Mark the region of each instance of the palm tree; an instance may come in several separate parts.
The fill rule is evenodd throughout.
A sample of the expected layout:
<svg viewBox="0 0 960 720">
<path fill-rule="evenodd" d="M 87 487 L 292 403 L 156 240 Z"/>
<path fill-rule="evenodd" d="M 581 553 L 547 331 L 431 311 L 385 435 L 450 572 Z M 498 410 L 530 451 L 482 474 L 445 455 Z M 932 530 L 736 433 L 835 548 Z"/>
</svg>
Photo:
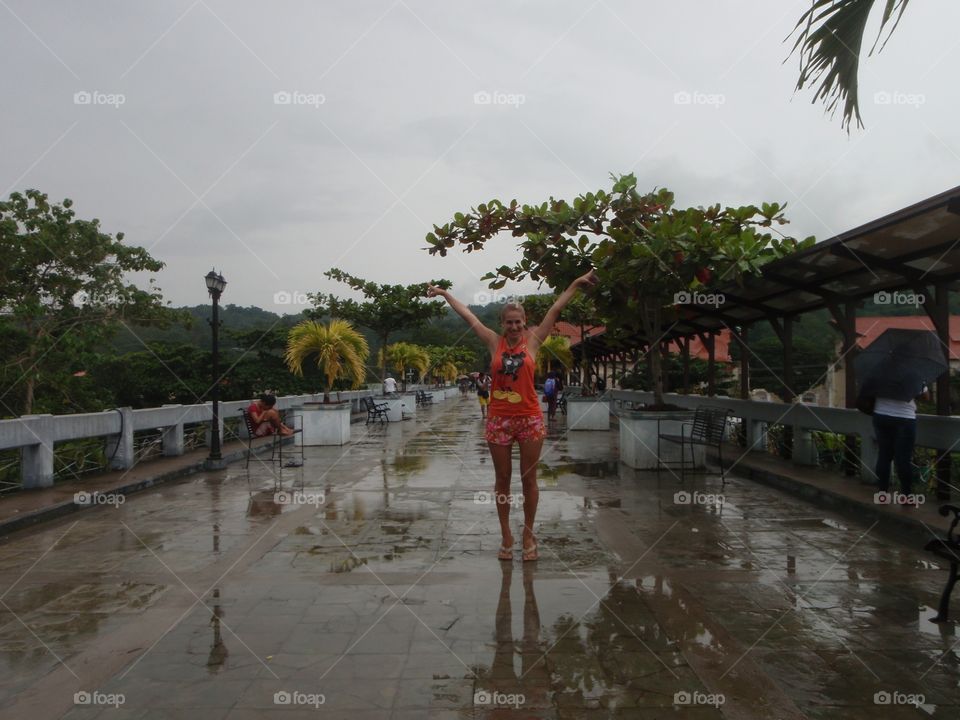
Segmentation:
<svg viewBox="0 0 960 720">
<path fill-rule="evenodd" d="M 829 112 L 833 112 L 839 103 L 843 101 L 843 125 L 849 130 L 850 121 L 855 117 L 858 125 L 863 128 L 858 101 L 858 73 L 861 49 L 868 19 L 878 0 L 812 0 L 812 6 L 801 16 L 793 32 L 798 35 L 790 54 L 800 49 L 800 73 L 796 90 L 819 82 L 814 101 L 823 99 Z M 880 29 L 869 54 L 874 52 L 886 27 L 890 29 L 880 48 L 881 52 L 898 24 L 909 0 L 885 0 Z"/>
<path fill-rule="evenodd" d="M 414 344 L 403 342 L 396 342 L 379 351 L 379 360 L 381 367 L 386 367 L 387 362 L 398 371 L 406 390 L 406 371 L 408 367 L 417 370 L 421 377 L 427 370 L 430 364 L 429 356 L 423 348 Z"/>
<path fill-rule="evenodd" d="M 326 379 L 324 390 L 324 402 L 329 404 L 329 392 L 337 379 L 350 379 L 353 388 L 357 388 L 366 380 L 366 363 L 370 351 L 365 339 L 348 321 L 333 319 L 327 325 L 314 321 L 303 321 L 291 329 L 288 336 L 285 360 L 288 368 L 296 375 L 302 376 L 302 367 L 305 360 L 316 355 L 317 366 Z"/>
<path fill-rule="evenodd" d="M 567 368 L 572 367 L 573 359 L 569 339 L 561 335 L 549 335 L 541 345 L 538 352 L 536 362 L 536 368 L 538 372 L 546 372 L 552 369 L 555 363 Z"/>
</svg>

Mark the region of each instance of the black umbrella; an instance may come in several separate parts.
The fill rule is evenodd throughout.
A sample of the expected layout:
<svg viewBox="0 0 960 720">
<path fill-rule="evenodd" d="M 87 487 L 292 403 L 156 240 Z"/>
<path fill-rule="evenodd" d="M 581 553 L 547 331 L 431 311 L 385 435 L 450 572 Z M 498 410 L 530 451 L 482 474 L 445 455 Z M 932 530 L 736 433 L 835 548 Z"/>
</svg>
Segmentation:
<svg viewBox="0 0 960 720">
<path fill-rule="evenodd" d="M 933 331 L 892 328 L 886 330 L 872 343 L 857 355 L 854 362 L 857 375 L 861 380 L 861 394 L 871 397 L 880 397 L 904 401 L 911 400 L 922 393 L 924 385 L 929 385 L 949 368 L 944 355 L 943 345 Z"/>
</svg>

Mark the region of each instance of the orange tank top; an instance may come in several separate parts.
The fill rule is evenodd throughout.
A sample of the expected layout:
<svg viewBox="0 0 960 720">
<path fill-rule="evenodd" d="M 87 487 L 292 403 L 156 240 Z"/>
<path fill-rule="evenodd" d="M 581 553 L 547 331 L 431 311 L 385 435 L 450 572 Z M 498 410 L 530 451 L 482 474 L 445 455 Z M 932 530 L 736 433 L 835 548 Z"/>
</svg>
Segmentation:
<svg viewBox="0 0 960 720">
<path fill-rule="evenodd" d="M 543 415 L 534 384 L 535 357 L 527 351 L 526 337 L 514 349 L 507 346 L 505 338 L 501 336 L 491 363 L 490 373 L 492 380 L 489 407 L 489 415 L 493 417 L 503 417 Z"/>
</svg>

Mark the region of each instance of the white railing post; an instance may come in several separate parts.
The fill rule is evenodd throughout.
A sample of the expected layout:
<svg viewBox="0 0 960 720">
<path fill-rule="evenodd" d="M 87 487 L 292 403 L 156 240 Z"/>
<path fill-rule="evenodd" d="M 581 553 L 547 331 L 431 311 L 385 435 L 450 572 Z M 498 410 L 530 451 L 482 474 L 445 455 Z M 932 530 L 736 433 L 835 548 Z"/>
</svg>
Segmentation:
<svg viewBox="0 0 960 720">
<path fill-rule="evenodd" d="M 133 410 L 129 407 L 115 409 L 120 415 L 120 434 L 107 436 L 106 453 L 109 460 L 109 467 L 113 470 L 129 469 L 135 464 L 134 455 L 134 435 Z"/>
<path fill-rule="evenodd" d="M 21 450 L 21 481 L 23 489 L 35 489 L 52 487 L 54 483 L 54 416 L 49 414 L 22 416 L 19 420 L 29 427 L 30 434 L 37 442 L 29 445 L 23 446 Z"/>
<path fill-rule="evenodd" d="M 162 452 L 163 456 L 179 456 L 184 454 L 184 424 L 181 418 L 175 425 L 169 426 L 164 428 L 162 434 Z M 161 406 L 165 408 L 182 408 L 183 405 L 171 404 Z"/>
</svg>

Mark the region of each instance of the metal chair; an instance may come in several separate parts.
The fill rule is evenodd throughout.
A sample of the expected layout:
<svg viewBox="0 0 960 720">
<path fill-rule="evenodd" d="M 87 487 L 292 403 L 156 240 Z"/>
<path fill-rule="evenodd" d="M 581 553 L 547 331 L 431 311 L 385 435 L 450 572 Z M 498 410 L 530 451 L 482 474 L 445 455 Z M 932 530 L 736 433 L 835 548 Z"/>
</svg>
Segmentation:
<svg viewBox="0 0 960 720">
<path fill-rule="evenodd" d="M 389 406 L 385 403 L 379 404 L 375 403 L 371 398 L 360 398 L 360 408 L 367 411 L 367 418 L 365 424 L 369 424 L 371 421 L 379 419 L 381 424 L 388 421 Z"/>
<path fill-rule="evenodd" d="M 728 409 L 699 407 L 695 410 L 694 419 L 681 423 L 681 430 L 680 434 L 658 433 L 658 471 L 662 467 L 669 467 L 661 460 L 660 445 L 661 440 L 680 445 L 681 449 L 680 467 L 681 471 L 681 483 L 684 479 L 686 466 L 686 446 L 690 447 L 691 458 L 690 467 L 695 467 L 694 446 L 714 447 L 718 451 L 721 474 L 722 488 L 725 484 L 725 474 L 722 457 L 722 446 L 728 417 L 732 412 Z M 689 432 L 684 431 L 689 427 Z"/>
<path fill-rule="evenodd" d="M 241 408 L 239 411 L 242 415 L 248 434 L 246 463 L 245 467 L 249 467 L 250 458 L 252 453 L 252 443 L 257 438 L 255 425 L 247 409 Z M 277 457 L 282 467 L 282 456 L 283 440 L 287 437 L 294 437 L 292 436 L 284 436 L 277 433 L 273 433 L 269 436 L 259 436 L 261 437 L 272 437 L 270 462 L 273 462 L 275 457 Z M 299 452 L 301 463 L 303 463 L 303 444 L 301 441 Z M 292 433 L 295 435 L 303 432 L 301 428 L 297 429 L 295 428 Z"/>
</svg>

